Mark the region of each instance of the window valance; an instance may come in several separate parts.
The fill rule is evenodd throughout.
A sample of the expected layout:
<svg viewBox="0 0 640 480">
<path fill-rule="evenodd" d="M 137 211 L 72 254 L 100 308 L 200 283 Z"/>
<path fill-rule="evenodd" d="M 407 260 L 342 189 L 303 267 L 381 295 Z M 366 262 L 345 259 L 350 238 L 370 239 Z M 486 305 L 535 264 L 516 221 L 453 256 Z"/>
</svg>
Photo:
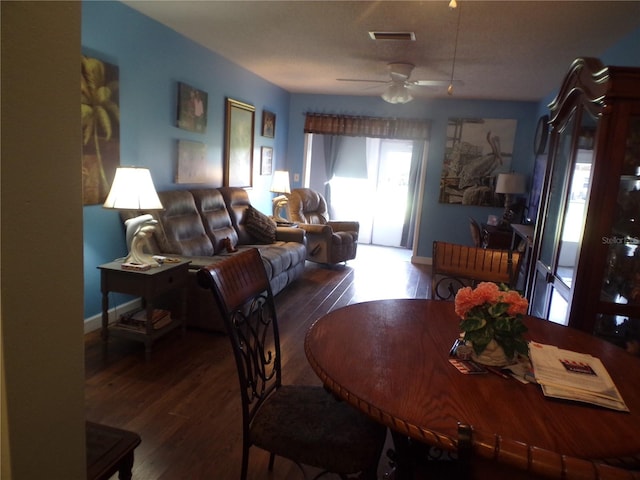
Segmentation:
<svg viewBox="0 0 640 480">
<path fill-rule="evenodd" d="M 429 136 L 430 122 L 425 120 L 371 117 L 308 113 L 306 113 L 304 132 L 309 133 L 329 135 L 358 136 L 385 138 L 417 140 L 427 140 Z"/>
</svg>

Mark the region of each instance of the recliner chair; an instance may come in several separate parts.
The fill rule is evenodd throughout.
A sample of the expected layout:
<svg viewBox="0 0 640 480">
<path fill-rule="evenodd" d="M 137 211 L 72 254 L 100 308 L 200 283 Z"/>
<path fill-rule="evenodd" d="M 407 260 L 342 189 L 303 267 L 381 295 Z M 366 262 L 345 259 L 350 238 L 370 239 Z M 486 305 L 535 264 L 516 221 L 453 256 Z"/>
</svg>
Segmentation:
<svg viewBox="0 0 640 480">
<path fill-rule="evenodd" d="M 307 260 L 319 263 L 330 264 L 345 262 L 356 257 L 357 243 L 359 231 L 359 221 L 334 221 L 330 220 L 326 201 L 320 193 L 308 188 L 292 189 L 289 200 L 289 212 L 291 221 L 297 223 L 299 227 L 305 230 L 307 242 Z"/>
</svg>

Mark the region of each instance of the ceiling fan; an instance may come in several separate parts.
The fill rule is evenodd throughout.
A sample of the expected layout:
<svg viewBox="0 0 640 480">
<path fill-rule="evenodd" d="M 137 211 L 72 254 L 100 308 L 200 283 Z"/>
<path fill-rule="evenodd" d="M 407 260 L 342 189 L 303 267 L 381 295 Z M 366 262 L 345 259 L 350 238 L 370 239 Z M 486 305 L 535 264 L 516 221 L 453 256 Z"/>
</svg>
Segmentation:
<svg viewBox="0 0 640 480">
<path fill-rule="evenodd" d="M 409 80 L 412 72 L 415 67 L 412 63 L 394 62 L 387 65 L 390 77 L 390 80 L 345 79 L 341 78 L 337 79 L 339 81 L 362 82 L 387 84 L 387 87 L 381 96 L 384 101 L 395 104 L 402 104 L 411 101 L 413 98 L 410 91 L 410 87 L 423 86 L 449 86 L 452 82 L 445 80 Z"/>
</svg>

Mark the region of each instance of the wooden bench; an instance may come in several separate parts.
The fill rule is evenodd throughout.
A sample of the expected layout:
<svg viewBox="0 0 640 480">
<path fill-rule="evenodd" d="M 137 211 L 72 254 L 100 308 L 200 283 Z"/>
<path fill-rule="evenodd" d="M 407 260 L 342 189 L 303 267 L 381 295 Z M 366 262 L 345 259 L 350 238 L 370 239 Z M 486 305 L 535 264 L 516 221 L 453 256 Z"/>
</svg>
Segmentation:
<svg viewBox="0 0 640 480">
<path fill-rule="evenodd" d="M 521 260 L 521 253 L 516 251 L 496 249 L 488 249 L 435 241 L 433 245 L 432 264 L 432 299 L 453 299 L 458 289 L 464 286 L 476 284 L 483 281 L 495 282 L 499 284 L 503 283 L 511 288 L 515 288 Z"/>
</svg>

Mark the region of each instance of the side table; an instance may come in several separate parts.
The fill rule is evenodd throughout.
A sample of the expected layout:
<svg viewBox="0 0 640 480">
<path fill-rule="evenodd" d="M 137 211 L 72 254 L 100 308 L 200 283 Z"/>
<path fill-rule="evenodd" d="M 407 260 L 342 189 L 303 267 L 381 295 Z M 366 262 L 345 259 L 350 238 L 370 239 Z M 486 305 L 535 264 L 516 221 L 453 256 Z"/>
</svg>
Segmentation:
<svg viewBox="0 0 640 480">
<path fill-rule="evenodd" d="M 98 266 L 101 271 L 102 315 L 102 325 L 101 336 L 106 350 L 109 334 L 121 337 L 144 342 L 147 361 L 149 359 L 153 342 L 163 335 L 176 328 L 181 326 L 184 334 L 186 327 L 186 305 L 187 297 L 186 288 L 190 261 L 182 260 L 175 263 L 166 263 L 160 266 L 143 271 L 122 270 L 122 262 L 115 261 Z M 145 328 L 135 329 L 114 324 L 109 327 L 109 292 L 117 292 L 141 297 L 146 311 L 146 323 Z M 159 328 L 154 328 L 152 321 L 154 309 L 153 301 L 163 294 L 179 289 L 181 293 L 180 310 L 179 318 L 172 318 L 169 323 Z"/>
<path fill-rule="evenodd" d="M 134 461 L 134 450 L 141 442 L 141 438 L 137 433 L 87 421 L 86 427 L 87 480 L 109 480 L 117 471 L 119 480 L 129 480 L 133 477 L 131 472 Z"/>
</svg>

